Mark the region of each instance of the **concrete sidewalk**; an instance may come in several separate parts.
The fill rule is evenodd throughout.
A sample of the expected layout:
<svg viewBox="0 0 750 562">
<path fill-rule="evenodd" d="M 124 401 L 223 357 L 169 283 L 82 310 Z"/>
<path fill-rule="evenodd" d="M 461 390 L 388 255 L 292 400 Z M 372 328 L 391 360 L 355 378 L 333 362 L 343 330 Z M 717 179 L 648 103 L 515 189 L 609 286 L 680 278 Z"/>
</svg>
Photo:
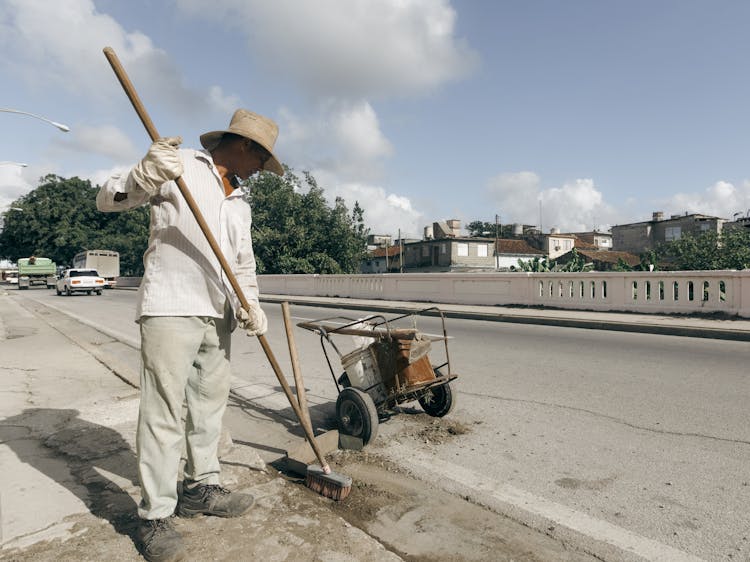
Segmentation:
<svg viewBox="0 0 750 562">
<path fill-rule="evenodd" d="M 141 560 L 133 539 L 136 523 L 135 509 L 139 499 L 133 441 L 138 405 L 138 390 L 116 376 L 100 360 L 73 341 L 86 338 L 93 345 L 108 345 L 109 337 L 76 323 L 69 323 L 72 341 L 38 314 L 32 313 L 5 292 L 0 291 L 0 349 L 2 377 L 0 384 L 0 460 L 3 476 L 0 491 L 0 560 Z M 269 470 L 253 449 L 226 441 L 222 446 L 223 479 L 226 486 L 254 494 L 257 504 L 247 515 L 236 519 L 199 518 L 194 520 L 175 519 L 177 528 L 185 537 L 191 559 L 212 560 L 252 559 L 271 560 L 400 560 L 372 537 L 350 525 L 330 510 L 329 501 Z"/>
</svg>

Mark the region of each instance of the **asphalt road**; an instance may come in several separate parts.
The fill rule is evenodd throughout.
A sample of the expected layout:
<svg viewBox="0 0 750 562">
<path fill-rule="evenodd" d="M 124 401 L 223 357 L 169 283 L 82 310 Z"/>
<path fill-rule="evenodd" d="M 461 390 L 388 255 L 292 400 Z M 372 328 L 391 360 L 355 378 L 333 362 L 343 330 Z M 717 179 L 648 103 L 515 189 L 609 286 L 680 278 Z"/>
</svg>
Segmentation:
<svg viewBox="0 0 750 562">
<path fill-rule="evenodd" d="M 591 541 L 612 547 L 613 560 L 630 551 L 643 559 L 684 560 L 690 555 L 708 560 L 750 560 L 750 430 L 747 406 L 750 402 L 750 379 L 747 373 L 748 343 L 739 342 L 451 319 L 447 321 L 453 370 L 461 376 L 454 386 L 460 395 L 457 409 L 449 416 L 468 430 L 460 438 L 440 443 L 403 437 L 412 409 L 380 425 L 380 450 L 415 473 L 441 482 L 444 488 L 520 520 L 571 541 Z M 107 291 L 101 296 L 58 297 L 42 289 L 23 294 L 109 328 L 110 332 L 137 345 L 138 327 L 133 321 L 134 291 Z M 285 400 L 257 342 L 237 332 L 233 339 L 233 369 L 236 391 L 269 411 L 284 409 Z M 298 329 L 295 333 L 316 424 L 331 426 L 336 392 L 317 335 Z M 290 374 L 279 306 L 266 305 L 271 328 L 268 338 L 286 372 Z M 356 318 L 368 313 L 292 306 L 295 322 L 340 314 Z M 426 317 L 419 327 L 425 332 L 440 333 L 439 321 Z"/>
</svg>

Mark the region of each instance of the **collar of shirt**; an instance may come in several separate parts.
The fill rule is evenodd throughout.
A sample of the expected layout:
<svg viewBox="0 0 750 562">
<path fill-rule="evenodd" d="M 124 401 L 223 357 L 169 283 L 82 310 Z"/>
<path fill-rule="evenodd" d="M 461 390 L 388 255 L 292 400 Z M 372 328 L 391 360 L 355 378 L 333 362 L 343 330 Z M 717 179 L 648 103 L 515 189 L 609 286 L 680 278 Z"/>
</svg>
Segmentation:
<svg viewBox="0 0 750 562">
<path fill-rule="evenodd" d="M 203 161 L 209 168 L 217 180 L 217 188 L 224 192 L 224 189 L 222 179 L 218 172 L 218 171 L 210 153 L 204 149 L 199 150 L 192 150 L 194 159 Z M 242 187 L 235 189 L 228 195 L 225 197 L 230 198 L 242 197 L 243 193 L 244 193 Z"/>
</svg>

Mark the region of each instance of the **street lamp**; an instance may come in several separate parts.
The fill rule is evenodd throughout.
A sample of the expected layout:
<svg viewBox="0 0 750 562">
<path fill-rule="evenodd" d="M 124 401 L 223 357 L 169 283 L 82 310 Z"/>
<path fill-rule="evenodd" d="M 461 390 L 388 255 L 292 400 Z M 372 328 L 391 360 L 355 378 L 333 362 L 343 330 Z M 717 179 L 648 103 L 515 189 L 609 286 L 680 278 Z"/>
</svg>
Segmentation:
<svg viewBox="0 0 750 562">
<path fill-rule="evenodd" d="M 59 123 L 38 115 L 28 112 L 13 109 L 5 108 L 0 108 L 0 112 L 4 112 L 20 114 L 29 116 L 46 122 L 54 126 L 60 130 L 64 132 L 69 132 L 70 128 L 66 125 Z"/>
<path fill-rule="evenodd" d="M 10 161 L 0 161 L 0 166 L 5 165 L 14 165 L 20 167 L 25 167 L 29 166 L 25 163 L 22 163 Z"/>
</svg>

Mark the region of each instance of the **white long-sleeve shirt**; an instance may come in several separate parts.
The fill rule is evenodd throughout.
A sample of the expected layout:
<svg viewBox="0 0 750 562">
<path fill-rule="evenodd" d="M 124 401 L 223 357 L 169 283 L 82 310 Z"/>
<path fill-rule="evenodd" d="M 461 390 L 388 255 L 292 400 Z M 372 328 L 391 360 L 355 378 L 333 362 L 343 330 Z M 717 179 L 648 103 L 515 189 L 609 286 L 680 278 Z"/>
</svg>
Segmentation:
<svg viewBox="0 0 750 562">
<path fill-rule="evenodd" d="M 145 271 L 139 291 L 136 319 L 146 316 L 194 316 L 223 317 L 228 297 L 235 313 L 240 307 L 239 301 L 222 271 L 219 263 L 175 182 L 170 181 L 162 185 L 158 194 L 152 197 L 134 182 L 129 174 L 114 175 L 106 181 L 97 194 L 97 209 L 106 212 L 123 211 L 150 203 L 150 232 L 148 246 L 144 256 Z M 182 176 L 248 300 L 258 300 L 258 287 L 256 277 L 256 267 L 251 238 L 251 211 L 239 188 L 226 197 L 221 179 L 208 152 L 189 149 L 180 149 L 184 171 Z M 114 199 L 116 193 L 128 193 L 127 198 L 119 202 Z"/>
</svg>

